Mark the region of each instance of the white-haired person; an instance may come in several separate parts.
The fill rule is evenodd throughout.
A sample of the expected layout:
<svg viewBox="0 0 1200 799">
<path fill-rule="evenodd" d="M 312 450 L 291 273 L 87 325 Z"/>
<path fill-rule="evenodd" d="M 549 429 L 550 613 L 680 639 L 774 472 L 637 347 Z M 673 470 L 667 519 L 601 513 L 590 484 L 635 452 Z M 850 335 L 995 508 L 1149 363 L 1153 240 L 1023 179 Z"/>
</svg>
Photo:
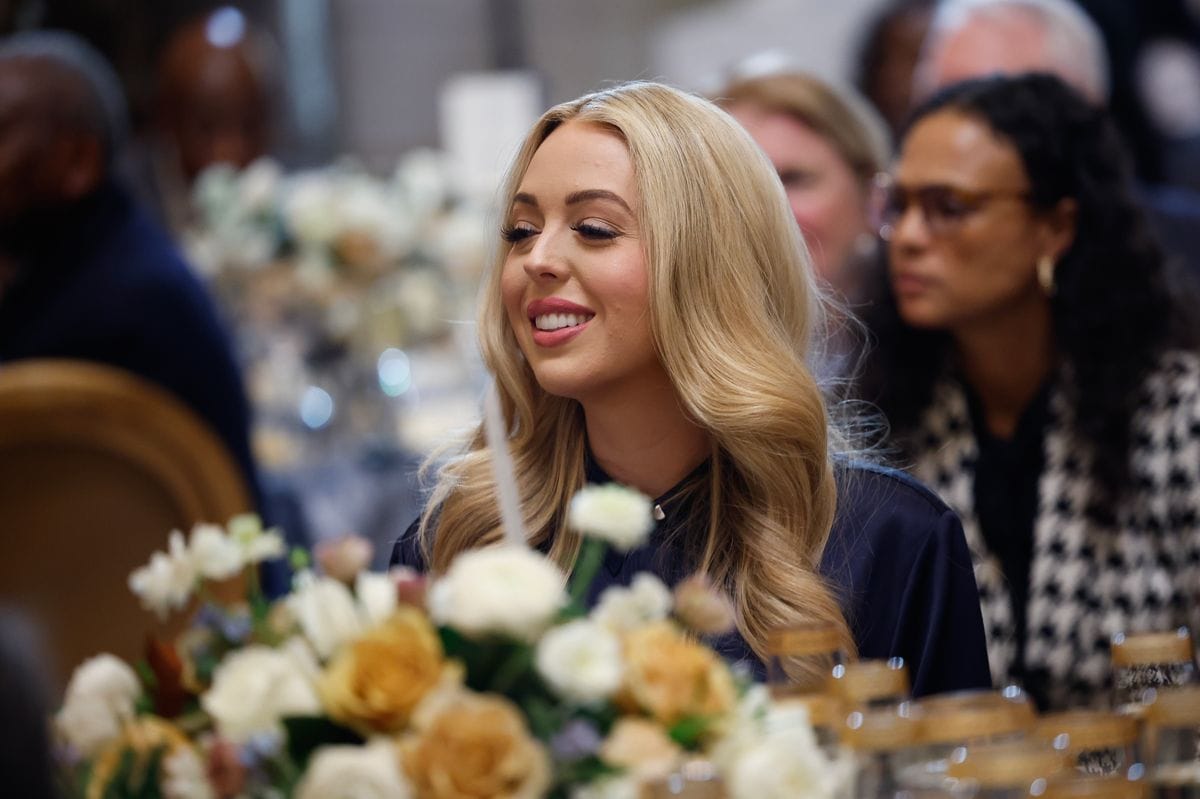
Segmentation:
<svg viewBox="0 0 1200 799">
<path fill-rule="evenodd" d="M 964 80 L 996 74 L 1043 72 L 1055 75 L 1095 106 L 1107 106 L 1113 98 L 1114 85 L 1108 48 L 1098 23 L 1073 0 L 941 0 L 936 9 L 914 73 L 913 98 L 917 104 L 941 89 Z M 1153 231 L 1169 256 L 1169 268 L 1182 270 L 1186 286 L 1200 279 L 1200 192 L 1142 182 L 1135 185 L 1138 200 Z M 1157 154 L 1158 146 L 1128 137 L 1141 128 L 1121 130 L 1136 157 L 1142 158 L 1147 151 Z"/>
<path fill-rule="evenodd" d="M 713 103 L 655 83 L 632 83 L 581 97 L 548 110 L 527 135 L 504 185 L 498 248 L 481 296 L 479 335 L 484 361 L 495 375 L 528 541 L 570 571 L 581 541 L 565 524 L 569 500 L 585 483 L 620 482 L 654 498 L 660 516 L 647 544 L 626 554 L 610 552 L 590 595 L 650 570 L 670 585 L 698 571 L 727 593 L 734 609 L 737 631 L 713 643 L 725 656 L 761 670 L 772 629 L 810 622 L 836 625 L 844 650 L 868 657 L 903 656 L 911 669 L 915 694 L 990 685 L 981 620 L 965 541 L 958 518 L 922 486 L 898 474 L 837 458 L 829 414 L 806 362 L 810 335 L 821 313 L 807 253 L 774 169 L 744 130 Z M 392 561 L 441 573 L 460 552 L 498 542 L 502 536 L 490 451 L 482 427 L 444 468 L 424 514 L 396 544 Z"/>
</svg>

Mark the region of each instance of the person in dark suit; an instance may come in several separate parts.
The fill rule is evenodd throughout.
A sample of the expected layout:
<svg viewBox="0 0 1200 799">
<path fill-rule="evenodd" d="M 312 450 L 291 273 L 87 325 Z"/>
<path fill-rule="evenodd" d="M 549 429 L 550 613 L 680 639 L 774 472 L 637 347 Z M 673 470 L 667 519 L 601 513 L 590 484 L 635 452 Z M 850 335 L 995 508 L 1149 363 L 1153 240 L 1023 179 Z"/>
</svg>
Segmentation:
<svg viewBox="0 0 1200 799">
<path fill-rule="evenodd" d="M 580 540 L 564 523 L 571 496 L 588 481 L 618 481 L 656 498 L 658 523 L 647 548 L 611 559 L 592 591 L 650 569 L 669 582 L 698 571 L 727 594 L 735 610 L 737 630 L 717 648 L 761 668 L 774 629 L 811 622 L 836 629 L 844 651 L 874 657 L 905 656 L 921 694 L 990 685 L 983 632 L 964 536 L 956 517 L 921 487 L 893 473 L 840 464 L 821 391 L 808 366 L 808 345 L 822 315 L 812 265 L 773 166 L 739 124 L 710 102 L 659 84 L 634 82 L 549 109 L 528 135 L 505 184 L 503 243 L 483 292 L 479 329 L 485 361 L 495 374 L 529 542 L 570 571 Z M 481 429 L 461 456 L 446 465 L 422 520 L 395 548 L 394 560 L 442 572 L 458 553 L 499 540 L 501 531 L 490 449 Z M 796 659 L 784 666 L 798 680 L 817 676 L 822 664 Z"/>
<path fill-rule="evenodd" d="M 242 470 L 252 493 L 258 495 L 258 479 L 249 444 L 249 409 L 230 339 L 209 296 L 163 231 L 144 214 L 114 174 L 113 162 L 125 134 L 124 106 L 117 79 L 106 62 L 85 43 L 65 33 L 44 32 L 14 35 L 0 45 L 0 363 L 27 358 L 63 357 L 96 361 L 125 369 L 166 388 L 194 410 L 221 439 Z"/>
</svg>

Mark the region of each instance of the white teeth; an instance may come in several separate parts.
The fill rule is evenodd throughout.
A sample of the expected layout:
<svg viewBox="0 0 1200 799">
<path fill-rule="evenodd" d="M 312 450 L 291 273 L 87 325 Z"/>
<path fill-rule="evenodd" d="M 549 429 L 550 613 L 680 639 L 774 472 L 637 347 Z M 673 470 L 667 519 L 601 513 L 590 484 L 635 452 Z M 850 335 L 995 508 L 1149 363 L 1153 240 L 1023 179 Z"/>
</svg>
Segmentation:
<svg viewBox="0 0 1200 799">
<path fill-rule="evenodd" d="M 534 324 L 537 329 L 548 331 L 577 326 L 586 322 L 591 319 L 593 315 L 566 314 L 544 314 L 535 317 Z"/>
</svg>

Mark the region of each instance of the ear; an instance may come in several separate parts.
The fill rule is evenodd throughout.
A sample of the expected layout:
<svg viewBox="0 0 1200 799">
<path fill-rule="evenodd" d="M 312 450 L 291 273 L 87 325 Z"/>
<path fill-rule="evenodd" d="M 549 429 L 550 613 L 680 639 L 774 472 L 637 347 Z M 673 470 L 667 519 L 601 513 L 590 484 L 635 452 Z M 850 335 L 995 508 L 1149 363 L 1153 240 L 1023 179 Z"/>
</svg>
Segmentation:
<svg viewBox="0 0 1200 799">
<path fill-rule="evenodd" d="M 1041 253 L 1049 256 L 1057 263 L 1075 240 L 1077 225 L 1078 203 L 1072 198 L 1064 198 L 1057 203 L 1053 209 L 1043 215 L 1043 237 Z"/>
</svg>

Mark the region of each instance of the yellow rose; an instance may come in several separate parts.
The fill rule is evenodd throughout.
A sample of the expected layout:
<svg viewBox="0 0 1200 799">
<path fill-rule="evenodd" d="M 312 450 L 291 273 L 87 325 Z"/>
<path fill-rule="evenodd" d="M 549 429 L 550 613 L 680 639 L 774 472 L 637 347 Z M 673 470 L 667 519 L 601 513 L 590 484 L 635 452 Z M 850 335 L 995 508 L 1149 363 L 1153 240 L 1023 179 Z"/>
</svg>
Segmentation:
<svg viewBox="0 0 1200 799">
<path fill-rule="evenodd" d="M 405 729 L 416 706 L 442 678 L 447 666 L 437 634 L 423 614 L 414 608 L 402 605 L 384 622 L 342 648 L 321 677 L 318 686 L 321 702 L 331 717 L 366 734 L 399 732 Z"/>
<path fill-rule="evenodd" d="M 522 717 L 514 705 L 501 697 L 463 692 L 443 703 L 419 731 L 400 743 L 401 763 L 418 799 L 535 799 L 543 795 L 550 783 L 550 768 L 548 756 L 541 746 L 529 736 Z"/>
<path fill-rule="evenodd" d="M 667 734 L 661 725 L 643 718 L 622 718 L 616 723 L 601 747 L 600 756 L 608 764 L 625 769 L 638 778 L 649 779 L 666 777 L 674 770 L 682 759 L 683 751 Z"/>
<path fill-rule="evenodd" d="M 636 629 L 625 635 L 624 648 L 626 663 L 625 681 L 618 700 L 624 707 L 649 713 L 654 719 L 668 726 L 688 717 L 718 715 L 728 712 L 735 703 L 735 687 L 729 670 L 714 652 L 685 637 L 677 628 L 665 621 Z"/>
</svg>

